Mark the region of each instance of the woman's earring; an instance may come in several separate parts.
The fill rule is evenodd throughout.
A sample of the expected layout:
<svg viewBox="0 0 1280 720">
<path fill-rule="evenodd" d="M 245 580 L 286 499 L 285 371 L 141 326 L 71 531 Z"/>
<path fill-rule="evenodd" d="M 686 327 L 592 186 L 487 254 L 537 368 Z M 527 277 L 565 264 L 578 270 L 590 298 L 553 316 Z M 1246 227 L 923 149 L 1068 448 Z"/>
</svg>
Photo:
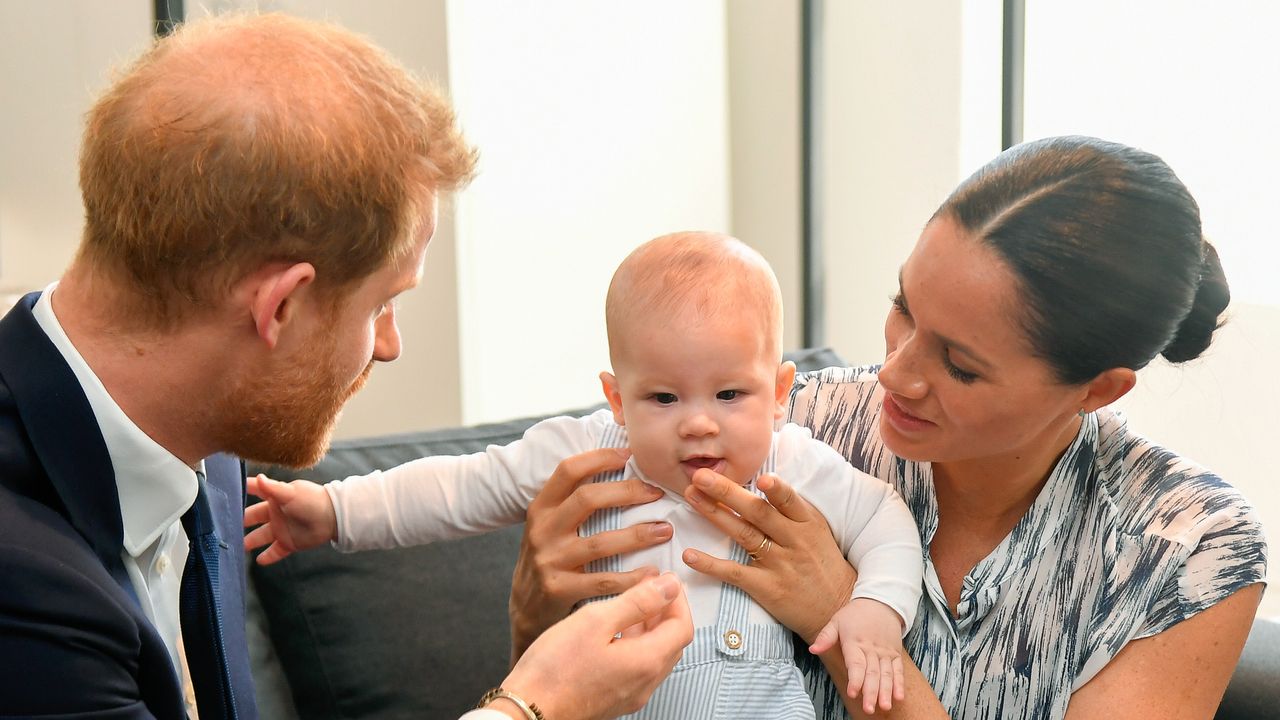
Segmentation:
<svg viewBox="0 0 1280 720">
<path fill-rule="evenodd" d="M 1078 416 L 1082 418 L 1086 416 L 1086 412 L 1082 407 L 1078 412 Z"/>
</svg>

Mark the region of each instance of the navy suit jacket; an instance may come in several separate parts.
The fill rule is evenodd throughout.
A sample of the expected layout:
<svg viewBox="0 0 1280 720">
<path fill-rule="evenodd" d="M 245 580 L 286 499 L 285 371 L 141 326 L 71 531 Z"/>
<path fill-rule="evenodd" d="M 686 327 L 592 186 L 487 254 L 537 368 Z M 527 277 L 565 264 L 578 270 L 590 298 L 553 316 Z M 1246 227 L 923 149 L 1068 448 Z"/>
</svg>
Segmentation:
<svg viewBox="0 0 1280 720">
<path fill-rule="evenodd" d="M 95 416 L 72 370 L 35 320 L 32 310 L 39 293 L 28 294 L 0 322 L 0 718 L 49 716 L 63 719 L 128 720 L 148 718 L 180 720 L 186 716 L 178 677 L 159 634 L 143 613 L 122 561 L 123 526 L 113 466 Z M 219 587 L 228 655 L 239 720 L 256 720 L 245 628 L 245 556 L 242 550 L 244 494 L 243 463 L 225 454 L 206 458 L 206 487 L 222 546 Z"/>
</svg>

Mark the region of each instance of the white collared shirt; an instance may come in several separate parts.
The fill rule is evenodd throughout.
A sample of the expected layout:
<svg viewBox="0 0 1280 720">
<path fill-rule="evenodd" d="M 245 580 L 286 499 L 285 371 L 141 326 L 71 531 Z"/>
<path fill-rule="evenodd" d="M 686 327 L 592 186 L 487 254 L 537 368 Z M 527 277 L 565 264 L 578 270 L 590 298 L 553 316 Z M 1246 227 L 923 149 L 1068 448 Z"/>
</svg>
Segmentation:
<svg viewBox="0 0 1280 720">
<path fill-rule="evenodd" d="M 33 309 L 34 318 L 59 351 L 76 376 L 94 413 L 114 469 L 123 523 L 123 546 L 122 559 L 142 608 L 163 639 L 176 671 L 181 667 L 179 653 L 179 598 L 181 578 L 188 553 L 188 540 L 180 522 L 181 517 L 195 500 L 198 487 L 197 469 L 203 472 L 203 463 L 195 470 L 150 438 L 124 413 L 66 335 L 53 310 L 51 298 L 57 286 L 56 282 L 46 288 Z"/>
</svg>

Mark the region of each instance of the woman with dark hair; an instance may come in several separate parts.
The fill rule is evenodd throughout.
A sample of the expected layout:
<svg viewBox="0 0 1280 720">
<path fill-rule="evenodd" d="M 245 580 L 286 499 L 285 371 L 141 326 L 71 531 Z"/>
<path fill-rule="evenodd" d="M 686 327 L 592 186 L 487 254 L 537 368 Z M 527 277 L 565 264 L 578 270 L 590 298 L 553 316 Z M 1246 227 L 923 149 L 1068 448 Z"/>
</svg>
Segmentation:
<svg viewBox="0 0 1280 720">
<path fill-rule="evenodd" d="M 1267 550 L 1258 518 L 1242 496 L 1214 474 L 1133 432 L 1110 405 L 1134 387 L 1137 372 L 1159 354 L 1174 363 L 1195 359 L 1208 347 L 1230 296 L 1215 250 L 1202 237 L 1197 203 L 1165 163 L 1149 153 L 1091 138 L 1064 136 L 1015 146 L 962 183 L 932 217 L 903 267 L 885 328 L 886 358 L 879 367 L 831 368 L 797 378 L 789 417 L 840 451 L 856 466 L 894 485 L 914 512 L 925 550 L 925 592 L 915 625 L 905 638 L 907 695 L 887 716 L 905 718 L 1211 718 L 1229 679 L 1262 594 Z M 700 472 L 686 498 L 749 551 L 771 540 L 770 553 L 747 567 L 690 550 L 684 560 L 698 570 L 741 587 L 818 652 L 834 683 L 811 662 L 814 695 L 821 718 L 844 714 L 837 689 L 850 684 L 845 664 L 822 627 L 854 582 L 818 514 L 797 499 L 783 479 L 758 483 L 767 501 L 711 472 Z M 583 484 L 571 503 L 550 495 L 530 509 L 525 548 L 513 587 L 512 618 L 518 648 L 580 598 L 629 585 L 633 577 L 593 578 L 579 574 L 583 560 L 661 541 L 663 528 L 637 527 L 587 544 L 573 535 L 580 514 L 643 497 Z M 561 492 L 611 461 L 579 455 L 558 470 Z M 889 705 L 887 693 L 862 699 L 864 711 Z"/>
</svg>

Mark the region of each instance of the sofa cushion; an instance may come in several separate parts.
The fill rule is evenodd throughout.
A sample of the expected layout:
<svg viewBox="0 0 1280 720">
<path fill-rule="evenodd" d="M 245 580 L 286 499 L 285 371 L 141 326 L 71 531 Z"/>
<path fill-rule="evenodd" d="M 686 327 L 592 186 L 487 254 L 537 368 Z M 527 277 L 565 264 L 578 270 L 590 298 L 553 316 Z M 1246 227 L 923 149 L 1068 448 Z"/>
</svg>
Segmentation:
<svg viewBox="0 0 1280 720">
<path fill-rule="evenodd" d="M 508 671 L 509 637 L 507 606 L 511 576 L 519 548 L 522 525 L 489 534 L 426 546 L 344 555 L 326 547 L 295 555 L 271 567 L 252 565 L 252 575 L 274 650 L 287 678 L 296 712 L 302 718 L 453 718 L 469 708 L 485 690 L 501 681 Z M 336 442 L 319 465 L 302 472 L 250 465 L 250 473 L 263 472 L 278 479 L 301 477 L 321 482 L 387 468 L 418 457 L 466 454 L 513 441 L 542 417 L 486 425 Z M 802 370 L 844 364 L 830 349 L 815 349 L 786 354 Z M 272 676 L 268 669 L 256 673 L 260 681 Z M 582 416 L 595 407 L 566 413 Z M 262 687 L 259 694 L 269 694 L 273 688 Z"/>
<path fill-rule="evenodd" d="M 1241 657 L 1222 702 L 1215 716 L 1215 720 L 1254 720 L 1277 717 L 1280 706 L 1280 663 L 1280 618 L 1255 620 Z"/>
</svg>

